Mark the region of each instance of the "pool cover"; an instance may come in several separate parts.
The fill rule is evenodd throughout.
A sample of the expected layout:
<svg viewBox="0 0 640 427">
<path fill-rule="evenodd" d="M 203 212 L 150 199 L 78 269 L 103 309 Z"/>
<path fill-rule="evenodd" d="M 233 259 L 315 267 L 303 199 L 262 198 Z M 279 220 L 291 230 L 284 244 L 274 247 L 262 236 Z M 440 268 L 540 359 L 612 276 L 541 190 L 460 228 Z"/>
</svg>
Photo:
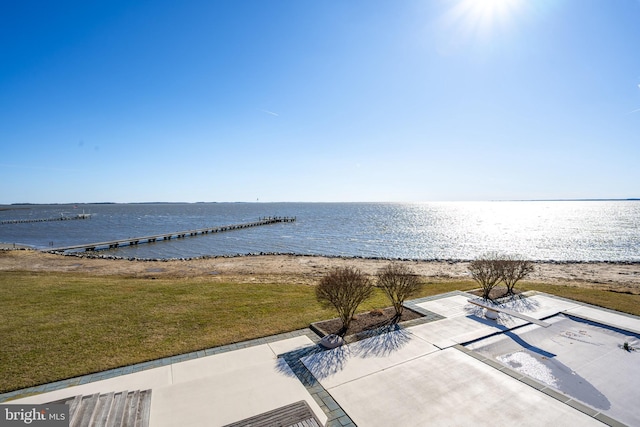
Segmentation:
<svg viewBox="0 0 640 427">
<path fill-rule="evenodd" d="M 591 407 L 597 411 L 628 425 L 640 425 L 640 412 L 637 407 L 640 397 L 640 335 L 580 319 L 560 314 L 544 321 L 553 324 L 548 328 L 529 325 L 470 343 L 465 346 L 512 369 Z"/>
</svg>

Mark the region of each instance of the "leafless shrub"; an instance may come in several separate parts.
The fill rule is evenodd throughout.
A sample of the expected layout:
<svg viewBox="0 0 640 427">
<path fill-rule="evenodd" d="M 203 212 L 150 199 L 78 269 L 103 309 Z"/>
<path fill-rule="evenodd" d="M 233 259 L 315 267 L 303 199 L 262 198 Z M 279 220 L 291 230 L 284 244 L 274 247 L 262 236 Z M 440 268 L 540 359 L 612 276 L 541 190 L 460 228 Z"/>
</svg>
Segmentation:
<svg viewBox="0 0 640 427">
<path fill-rule="evenodd" d="M 513 289 L 515 285 L 519 280 L 523 279 L 534 271 L 534 265 L 531 261 L 525 260 L 516 256 L 505 256 L 499 261 L 501 262 L 502 280 L 507 288 L 507 294 L 513 294 Z"/>
<path fill-rule="evenodd" d="M 384 292 L 391 302 L 395 310 L 397 318 L 401 316 L 404 308 L 403 304 L 406 299 L 416 294 L 419 290 L 421 286 L 418 278 L 412 270 L 404 264 L 395 263 L 391 263 L 378 272 L 377 279 L 377 284 Z"/>
<path fill-rule="evenodd" d="M 507 289 L 507 294 L 512 295 L 516 283 L 527 276 L 534 271 L 534 265 L 532 262 L 513 255 L 500 255 L 495 253 L 491 253 L 482 256 L 470 263 L 469 270 L 472 276 L 481 286 L 483 293 L 482 297 L 487 300 L 491 291 L 499 282 L 504 282 Z"/>
<path fill-rule="evenodd" d="M 482 292 L 482 298 L 486 300 L 489 299 L 490 291 L 503 279 L 501 258 L 496 254 L 486 254 L 469 263 L 468 267 L 473 279 L 481 286 Z"/>
<path fill-rule="evenodd" d="M 316 288 L 316 298 L 322 304 L 334 307 L 337 311 L 343 325 L 341 333 L 346 332 L 358 306 L 372 295 L 373 289 L 371 281 L 360 270 L 348 267 L 343 268 L 336 268 L 332 270 L 323 277 Z"/>
</svg>

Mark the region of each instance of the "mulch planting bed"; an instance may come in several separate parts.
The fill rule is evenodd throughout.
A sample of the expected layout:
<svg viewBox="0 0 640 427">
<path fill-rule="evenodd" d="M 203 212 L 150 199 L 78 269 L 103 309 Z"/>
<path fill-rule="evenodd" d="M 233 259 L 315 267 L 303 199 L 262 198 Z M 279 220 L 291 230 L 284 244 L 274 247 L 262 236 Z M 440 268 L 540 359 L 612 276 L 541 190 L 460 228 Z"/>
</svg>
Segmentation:
<svg viewBox="0 0 640 427">
<path fill-rule="evenodd" d="M 356 315 L 351 322 L 349 328 L 345 333 L 341 333 L 342 323 L 340 319 L 333 319 L 315 323 L 314 326 L 327 334 L 338 334 L 344 336 L 356 334 L 366 331 L 370 331 L 397 323 L 416 319 L 424 316 L 409 309 L 405 308 L 400 319 L 395 318 L 395 311 L 392 306 L 382 309 L 378 309 Z"/>
</svg>

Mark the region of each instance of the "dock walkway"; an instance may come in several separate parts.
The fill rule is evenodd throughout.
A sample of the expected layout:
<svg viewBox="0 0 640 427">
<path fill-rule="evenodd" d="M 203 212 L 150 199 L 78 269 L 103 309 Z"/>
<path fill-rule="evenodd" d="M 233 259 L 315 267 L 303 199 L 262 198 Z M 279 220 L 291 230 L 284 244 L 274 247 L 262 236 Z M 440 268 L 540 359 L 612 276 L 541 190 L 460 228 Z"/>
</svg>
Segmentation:
<svg viewBox="0 0 640 427">
<path fill-rule="evenodd" d="M 6 220 L 0 221 L 0 224 L 11 224 L 34 223 L 40 222 L 61 221 L 76 220 L 87 219 L 91 219 L 91 214 L 86 214 L 78 214 L 74 216 L 67 216 L 61 215 L 60 217 L 44 218 L 26 219 Z"/>
<path fill-rule="evenodd" d="M 130 246 L 147 243 L 170 240 L 174 238 L 184 238 L 188 236 L 192 236 L 229 231 L 272 224 L 287 222 L 293 222 L 297 219 L 294 217 L 265 217 L 253 222 L 206 228 L 147 236 L 138 237 L 93 243 L 74 245 L 42 249 L 46 252 L 62 252 L 78 250 L 93 251 L 101 249 L 113 249 L 122 246 Z"/>
</svg>

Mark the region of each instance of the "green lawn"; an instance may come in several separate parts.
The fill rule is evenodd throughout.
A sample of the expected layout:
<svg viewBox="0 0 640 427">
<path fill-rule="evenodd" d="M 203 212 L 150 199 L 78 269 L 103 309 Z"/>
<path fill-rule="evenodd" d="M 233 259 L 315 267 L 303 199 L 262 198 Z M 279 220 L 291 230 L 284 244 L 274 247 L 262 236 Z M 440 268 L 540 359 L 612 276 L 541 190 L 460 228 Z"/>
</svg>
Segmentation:
<svg viewBox="0 0 640 427">
<path fill-rule="evenodd" d="M 122 366 L 307 327 L 312 322 L 336 317 L 335 312 L 324 308 L 315 300 L 314 287 L 305 285 L 218 283 L 207 278 L 173 279 L 143 279 L 120 277 L 97 277 L 81 274 L 13 272 L 0 272 L 0 392 L 4 392 Z M 575 292 L 575 288 L 531 284 L 530 288 L 639 314 L 640 297 L 599 291 Z M 449 282 L 424 285 L 419 297 L 457 290 L 468 290 L 476 287 L 473 282 Z M 376 290 L 374 297 L 361 307 L 362 311 L 389 306 L 383 294 Z"/>
<path fill-rule="evenodd" d="M 635 315 L 640 317 L 640 295 L 615 292 L 569 286 L 563 286 L 535 283 L 525 283 L 518 289 L 534 290 L 547 293 L 582 302 L 623 312 Z"/>
</svg>

